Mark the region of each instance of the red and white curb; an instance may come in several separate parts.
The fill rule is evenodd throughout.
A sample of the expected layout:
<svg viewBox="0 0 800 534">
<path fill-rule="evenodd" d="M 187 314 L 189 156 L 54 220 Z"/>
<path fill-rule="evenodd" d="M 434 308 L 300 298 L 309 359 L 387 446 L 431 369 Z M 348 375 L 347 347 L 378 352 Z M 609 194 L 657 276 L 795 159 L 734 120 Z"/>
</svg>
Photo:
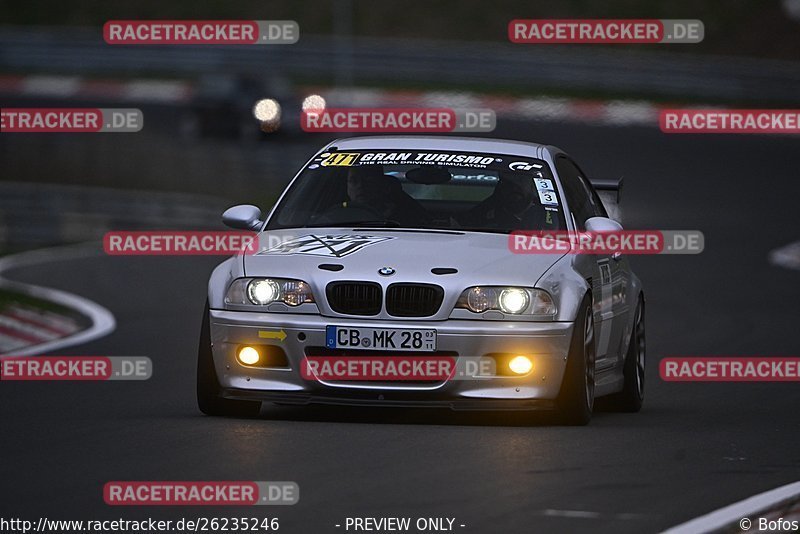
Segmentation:
<svg viewBox="0 0 800 534">
<path fill-rule="evenodd" d="M 64 291 L 3 279 L 2 274 L 7 270 L 41 264 L 91 256 L 97 254 L 96 250 L 73 246 L 51 248 L 22 253 L 0 258 L 0 287 L 35 298 L 52 302 L 79 312 L 90 319 L 91 325 L 83 330 L 70 318 L 51 313 L 18 306 L 4 310 L 0 318 L 0 353 L 4 356 L 28 356 L 50 352 L 90 341 L 109 334 L 116 328 L 116 322 L 112 313 L 100 305 L 82 297 Z"/>
<path fill-rule="evenodd" d="M 52 341 L 75 334 L 81 329 L 81 325 L 75 320 L 55 313 L 15 304 L 0 311 L 0 355 L 31 345 L 36 345 Z"/>
<path fill-rule="evenodd" d="M 190 101 L 194 93 L 194 88 L 191 83 L 177 80 L 97 80 L 74 76 L 29 75 L 31 76 L 0 75 L 0 94 L 37 98 L 72 98 L 90 100 L 98 99 L 103 100 L 129 101 L 149 103 L 184 103 Z"/>
<path fill-rule="evenodd" d="M 755 532 L 759 532 L 758 523 L 759 518 L 777 519 L 774 515 L 773 507 L 800 497 L 800 480 L 748 498 L 664 531 L 662 534 L 689 534 L 713 532 L 726 527 L 734 527 L 743 532 L 751 529 Z M 783 520 L 797 520 L 798 511 L 790 511 L 791 516 L 784 516 Z M 738 530 L 725 530 L 733 533 Z"/>
</svg>

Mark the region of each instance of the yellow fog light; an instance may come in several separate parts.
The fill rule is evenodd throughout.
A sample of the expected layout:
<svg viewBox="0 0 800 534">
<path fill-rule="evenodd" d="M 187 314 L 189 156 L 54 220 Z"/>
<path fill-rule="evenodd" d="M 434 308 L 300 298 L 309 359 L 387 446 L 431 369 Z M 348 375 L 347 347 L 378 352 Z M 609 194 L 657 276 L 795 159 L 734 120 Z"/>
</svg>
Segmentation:
<svg viewBox="0 0 800 534">
<path fill-rule="evenodd" d="M 237 356 L 240 362 L 246 365 L 254 365 L 259 361 L 260 357 L 259 351 L 250 346 L 243 346 L 238 352 Z"/>
<path fill-rule="evenodd" d="M 514 373 L 520 375 L 524 375 L 530 372 L 533 367 L 533 363 L 529 357 L 519 355 L 521 356 L 516 356 L 509 361 L 508 365 L 510 370 Z"/>
</svg>

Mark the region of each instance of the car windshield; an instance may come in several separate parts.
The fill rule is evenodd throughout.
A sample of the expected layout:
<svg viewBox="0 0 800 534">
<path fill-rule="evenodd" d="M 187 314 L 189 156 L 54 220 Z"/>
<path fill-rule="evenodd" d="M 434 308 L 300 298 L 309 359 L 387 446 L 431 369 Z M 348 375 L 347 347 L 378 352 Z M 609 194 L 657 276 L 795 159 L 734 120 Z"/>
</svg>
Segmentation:
<svg viewBox="0 0 800 534">
<path fill-rule="evenodd" d="M 308 164 L 277 207 L 268 225 L 267 229 L 353 226 L 363 227 L 435 229 L 506 233 L 517 230 L 563 230 L 565 226 L 561 204 L 550 169 L 543 160 L 513 156 L 478 153 L 371 150 L 367 151 L 330 152 L 322 153 Z"/>
</svg>

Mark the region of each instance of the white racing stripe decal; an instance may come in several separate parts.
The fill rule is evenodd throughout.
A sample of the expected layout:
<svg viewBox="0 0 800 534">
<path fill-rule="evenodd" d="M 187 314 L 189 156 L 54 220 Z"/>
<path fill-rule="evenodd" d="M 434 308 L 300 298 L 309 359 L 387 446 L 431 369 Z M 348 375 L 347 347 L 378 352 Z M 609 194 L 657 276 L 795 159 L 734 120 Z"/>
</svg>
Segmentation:
<svg viewBox="0 0 800 534">
<path fill-rule="evenodd" d="M 109 310 L 85 298 L 64 291 L 3 279 L 2 272 L 21 267 L 93 256 L 97 254 L 97 247 L 88 248 L 84 245 L 75 246 L 48 248 L 8 256 L 0 259 L 0 287 L 19 292 L 35 298 L 49 301 L 75 310 L 89 317 L 92 323 L 89 328 L 68 336 L 24 347 L 17 351 L 9 352 L 3 356 L 30 356 L 49 352 L 87 342 L 109 334 L 116 328 L 116 320 Z"/>
<path fill-rule="evenodd" d="M 661 534 L 689 534 L 710 532 L 738 522 L 746 518 L 755 523 L 756 518 L 751 517 L 759 513 L 767 511 L 770 507 L 787 500 L 800 496 L 800 481 L 798 481 L 751 497 L 666 530 Z"/>
</svg>

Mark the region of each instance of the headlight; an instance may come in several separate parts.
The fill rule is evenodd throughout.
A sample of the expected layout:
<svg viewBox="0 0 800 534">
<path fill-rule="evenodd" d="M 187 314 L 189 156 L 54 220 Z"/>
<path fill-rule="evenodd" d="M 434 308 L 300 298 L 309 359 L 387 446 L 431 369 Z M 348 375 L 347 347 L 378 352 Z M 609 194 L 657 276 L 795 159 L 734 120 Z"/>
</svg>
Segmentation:
<svg viewBox="0 0 800 534">
<path fill-rule="evenodd" d="M 496 292 L 491 288 L 474 287 L 466 291 L 466 307 L 472 311 L 479 313 L 494 308 L 496 301 Z"/>
<path fill-rule="evenodd" d="M 326 107 L 326 103 L 325 99 L 321 95 L 313 94 L 306 97 L 302 102 L 302 111 L 323 111 Z"/>
<path fill-rule="evenodd" d="M 283 301 L 290 306 L 297 306 L 306 302 L 313 302 L 313 296 L 309 287 L 304 281 L 288 281 L 284 284 L 283 291 Z"/>
<path fill-rule="evenodd" d="M 501 290 L 499 298 L 499 307 L 504 313 L 517 314 L 522 312 L 528 307 L 529 299 L 526 290 L 515 288 Z"/>
<path fill-rule="evenodd" d="M 266 133 L 270 133 L 275 131 L 280 127 L 281 121 L 281 108 L 279 103 L 273 99 L 261 99 L 253 106 L 253 115 L 260 123 L 260 129 Z"/>
<path fill-rule="evenodd" d="M 276 100 L 267 98 L 257 101 L 253 108 L 253 114 L 256 119 L 262 122 L 267 122 L 276 121 L 280 119 L 281 109 L 279 104 Z"/>
<path fill-rule="evenodd" d="M 292 307 L 315 302 L 310 287 L 304 281 L 289 279 L 256 278 L 252 279 L 236 279 L 228 289 L 225 300 L 225 304 L 264 306 L 276 302 L 281 302 Z"/>
<path fill-rule="evenodd" d="M 280 295 L 280 287 L 276 281 L 269 279 L 265 279 L 261 280 L 257 279 L 255 280 L 251 280 L 247 285 L 247 294 L 249 299 L 253 304 L 262 305 L 266 305 L 276 301 Z"/>
<path fill-rule="evenodd" d="M 554 302 L 550 294 L 543 290 L 531 288 L 486 286 L 477 286 L 469 288 L 463 292 L 456 304 L 456 308 L 464 308 L 476 313 L 482 313 L 489 310 L 497 310 L 509 315 L 555 315 L 556 311 Z"/>
</svg>

